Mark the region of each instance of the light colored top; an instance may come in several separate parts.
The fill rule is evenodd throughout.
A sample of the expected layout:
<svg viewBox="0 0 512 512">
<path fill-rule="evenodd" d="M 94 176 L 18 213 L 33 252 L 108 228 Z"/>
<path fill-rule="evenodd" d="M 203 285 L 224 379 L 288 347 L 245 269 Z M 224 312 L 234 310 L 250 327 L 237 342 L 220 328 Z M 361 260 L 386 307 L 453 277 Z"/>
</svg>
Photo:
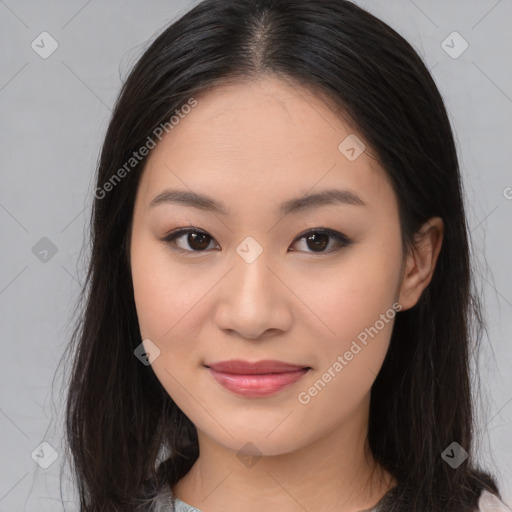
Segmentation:
<svg viewBox="0 0 512 512">
<path fill-rule="evenodd" d="M 508 507 L 495 495 L 485 490 L 483 490 L 478 502 L 479 512 L 512 512 L 512 509 Z M 167 500 L 168 508 L 158 508 L 156 512 L 203 512 L 199 509 L 187 504 L 178 498 L 172 496 L 172 493 L 167 495 Z M 379 512 L 379 505 L 383 503 L 385 498 L 389 498 L 387 493 L 379 502 L 375 507 L 370 510 L 360 511 L 363 512 Z"/>
<path fill-rule="evenodd" d="M 172 507 L 172 504 L 169 512 L 202 512 L 201 510 L 189 505 L 182 501 L 178 498 L 175 498 L 174 510 Z M 363 511 L 360 512 L 377 512 L 377 508 L 372 508 L 371 510 Z"/>
</svg>

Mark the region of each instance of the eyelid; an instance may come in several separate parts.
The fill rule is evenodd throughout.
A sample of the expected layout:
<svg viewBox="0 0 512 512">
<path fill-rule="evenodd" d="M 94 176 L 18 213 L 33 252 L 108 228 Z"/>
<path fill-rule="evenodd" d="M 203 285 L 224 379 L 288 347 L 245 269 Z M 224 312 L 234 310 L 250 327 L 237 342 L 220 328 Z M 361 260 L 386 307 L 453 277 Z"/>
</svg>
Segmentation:
<svg viewBox="0 0 512 512">
<path fill-rule="evenodd" d="M 339 245 L 337 248 L 322 252 L 306 251 L 306 253 L 319 255 L 332 253 L 342 248 L 347 247 L 353 244 L 353 240 L 346 235 L 338 231 L 332 229 L 326 228 L 311 228 L 298 235 L 294 240 L 292 245 L 296 242 L 306 237 L 310 234 L 316 233 L 325 234 L 329 236 L 336 241 Z"/>
<path fill-rule="evenodd" d="M 214 238 L 205 231 L 199 228 L 192 226 L 187 226 L 189 227 L 179 228 L 174 230 L 166 234 L 161 240 L 165 243 L 170 245 L 174 242 L 176 238 L 190 233 L 194 233 L 206 235 L 212 239 L 216 241 Z M 198 254 L 205 253 L 208 251 L 201 251 L 185 250 L 177 247 L 173 247 L 173 251 L 174 250 L 181 253 L 190 254 L 196 253 Z"/>
<path fill-rule="evenodd" d="M 300 234 L 293 240 L 292 245 L 306 237 L 310 234 L 316 234 L 316 233 L 328 235 L 338 243 L 338 247 L 327 251 L 313 252 L 315 251 L 300 251 L 292 250 L 292 252 L 305 252 L 305 253 L 319 256 L 333 253 L 343 248 L 348 247 L 354 243 L 352 239 L 340 232 L 332 229 L 318 227 L 320 228 L 310 228 Z M 171 244 L 179 237 L 190 233 L 196 233 L 205 235 L 218 244 L 214 237 L 204 230 L 193 226 L 186 226 L 188 227 L 178 228 L 168 233 L 161 239 L 164 243 Z M 173 247 L 173 250 L 181 253 L 190 254 L 200 254 L 208 252 L 208 250 L 199 251 L 189 250 Z"/>
</svg>

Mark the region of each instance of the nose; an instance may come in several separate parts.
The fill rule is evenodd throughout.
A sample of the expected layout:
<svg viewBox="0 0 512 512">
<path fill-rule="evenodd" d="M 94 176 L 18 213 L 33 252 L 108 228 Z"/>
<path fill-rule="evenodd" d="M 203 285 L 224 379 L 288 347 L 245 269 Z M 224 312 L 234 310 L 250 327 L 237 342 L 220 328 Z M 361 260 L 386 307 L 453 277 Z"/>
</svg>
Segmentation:
<svg viewBox="0 0 512 512">
<path fill-rule="evenodd" d="M 292 299 L 293 295 L 283 282 L 283 278 L 264 252 L 253 261 L 249 263 L 237 254 L 232 258 L 234 266 L 223 281 L 218 291 L 218 303 L 215 316 L 216 324 L 220 329 L 227 331 L 231 334 L 237 334 L 241 337 L 254 340 L 266 338 L 279 332 L 284 332 L 290 329 L 293 321 L 292 308 Z"/>
</svg>

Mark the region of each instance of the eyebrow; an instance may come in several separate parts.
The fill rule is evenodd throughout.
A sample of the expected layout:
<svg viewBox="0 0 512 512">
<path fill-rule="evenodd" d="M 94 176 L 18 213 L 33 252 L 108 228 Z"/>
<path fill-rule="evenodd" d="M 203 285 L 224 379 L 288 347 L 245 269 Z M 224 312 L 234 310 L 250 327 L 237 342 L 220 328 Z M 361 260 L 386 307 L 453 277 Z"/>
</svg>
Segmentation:
<svg viewBox="0 0 512 512">
<path fill-rule="evenodd" d="M 276 212 L 282 215 L 292 213 L 297 213 L 326 205 L 337 204 L 343 204 L 361 206 L 366 206 L 366 203 L 354 193 L 348 190 L 338 189 L 329 189 L 316 193 L 291 199 L 282 203 Z M 229 212 L 222 203 L 206 195 L 191 191 L 176 189 L 166 189 L 156 196 L 149 204 L 150 208 L 163 204 L 179 204 L 224 215 L 229 215 Z"/>
</svg>

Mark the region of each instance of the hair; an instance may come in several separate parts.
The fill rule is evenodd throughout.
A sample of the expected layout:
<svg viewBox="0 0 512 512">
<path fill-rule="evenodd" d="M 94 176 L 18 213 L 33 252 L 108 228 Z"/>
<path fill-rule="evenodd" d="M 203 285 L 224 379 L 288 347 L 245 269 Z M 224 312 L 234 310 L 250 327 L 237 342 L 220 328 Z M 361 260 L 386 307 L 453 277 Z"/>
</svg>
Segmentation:
<svg viewBox="0 0 512 512">
<path fill-rule="evenodd" d="M 438 215 L 444 222 L 444 237 L 433 278 L 415 306 L 397 314 L 388 352 L 371 390 L 368 441 L 374 460 L 397 479 L 393 500 L 382 504 L 387 511 L 476 511 L 479 494 L 485 489 L 500 497 L 495 479 L 476 465 L 473 452 L 475 426 L 469 358 L 480 342 L 483 323 L 479 298 L 474 291 L 461 179 L 453 134 L 442 97 L 421 58 L 402 36 L 373 15 L 347 0 L 204 0 L 173 22 L 149 44 L 123 84 L 113 110 L 98 163 L 96 182 L 99 189 L 122 168 L 155 130 L 192 97 L 223 84 L 273 76 L 316 93 L 353 124 L 390 180 L 397 198 L 404 251 L 411 249 L 416 231 L 430 218 Z M 150 367 L 142 364 L 133 354 L 141 339 L 133 295 L 129 254 L 130 233 L 136 192 L 147 156 L 106 194 L 95 194 L 91 217 L 91 252 L 85 282 L 79 298 L 80 314 L 68 347 L 73 357 L 66 407 L 66 436 L 78 488 L 81 512 L 151 510 L 152 499 L 167 485 L 172 486 L 188 473 L 199 454 L 195 427 L 168 395 Z M 469 458 L 454 470 L 440 455 L 454 440 L 469 452 Z"/>
</svg>

